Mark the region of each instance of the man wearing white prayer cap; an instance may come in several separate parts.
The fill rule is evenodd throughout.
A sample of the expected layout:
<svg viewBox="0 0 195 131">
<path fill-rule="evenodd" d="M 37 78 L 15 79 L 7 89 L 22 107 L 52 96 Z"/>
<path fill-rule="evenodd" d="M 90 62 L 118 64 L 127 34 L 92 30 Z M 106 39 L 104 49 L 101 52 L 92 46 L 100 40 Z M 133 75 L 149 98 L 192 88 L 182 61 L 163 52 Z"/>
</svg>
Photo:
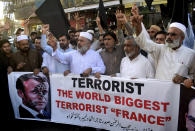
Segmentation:
<svg viewBox="0 0 195 131">
<path fill-rule="evenodd" d="M 19 35 L 17 38 L 17 42 L 21 41 L 22 40 L 28 40 L 28 36 L 26 35 Z"/>
<path fill-rule="evenodd" d="M 181 83 L 183 82 L 185 77 L 192 77 L 194 72 L 193 69 L 193 63 L 195 60 L 195 52 L 192 50 L 181 45 L 185 37 L 184 33 L 185 33 L 186 28 L 183 24 L 176 22 L 170 24 L 166 38 L 166 44 L 164 45 L 158 44 L 154 42 L 147 36 L 147 32 L 144 32 L 145 28 L 142 24 L 142 17 L 138 15 L 135 15 L 131 17 L 132 26 L 133 25 L 136 29 L 136 33 L 137 37 L 136 40 L 141 49 L 145 50 L 146 52 L 150 53 L 153 58 L 155 65 L 156 70 L 155 77 L 156 79 L 165 80 L 171 80 L 175 83 Z M 134 11 L 136 7 L 131 11 Z"/>
<path fill-rule="evenodd" d="M 185 25 L 182 24 L 177 22 L 176 22 L 174 22 L 170 24 L 169 28 L 170 28 L 174 27 L 180 29 L 185 35 L 186 29 Z"/>
<path fill-rule="evenodd" d="M 87 32 L 80 32 L 80 34 L 77 45 L 78 51 L 83 55 L 88 51 L 91 45 L 91 42 L 93 38 L 91 34 Z"/>
<path fill-rule="evenodd" d="M 12 55 L 11 59 L 10 60 L 10 64 L 13 69 L 13 71 L 17 71 L 30 72 L 34 71 L 34 69 L 40 68 L 42 63 L 42 58 L 39 52 L 35 51 L 37 50 L 30 49 L 29 44 L 29 40 L 27 35 L 19 35 L 17 38 L 17 40 L 19 51 L 18 51 Z"/>
<path fill-rule="evenodd" d="M 80 35 L 78 39 L 78 42 L 77 47 L 78 45 L 78 49 L 77 51 L 73 51 L 69 53 L 61 53 L 58 49 L 54 49 L 54 51 L 52 54 L 57 60 L 64 64 L 70 64 L 70 72 L 74 74 L 81 74 L 84 76 L 88 76 L 91 74 L 96 74 L 94 75 L 98 77 L 101 75 L 99 74 L 104 74 L 105 70 L 105 66 L 100 55 L 96 52 L 90 49 L 92 39 L 92 35 L 90 33 L 86 32 L 80 32 Z"/>
<path fill-rule="evenodd" d="M 17 37 L 17 41 L 19 48 L 19 50 L 23 52 L 27 52 L 29 49 L 29 43 L 28 36 L 26 35 L 20 35 Z"/>
<path fill-rule="evenodd" d="M 80 36 L 84 37 L 90 40 L 91 42 L 93 38 L 92 34 L 91 34 L 87 32 L 80 32 Z"/>
</svg>

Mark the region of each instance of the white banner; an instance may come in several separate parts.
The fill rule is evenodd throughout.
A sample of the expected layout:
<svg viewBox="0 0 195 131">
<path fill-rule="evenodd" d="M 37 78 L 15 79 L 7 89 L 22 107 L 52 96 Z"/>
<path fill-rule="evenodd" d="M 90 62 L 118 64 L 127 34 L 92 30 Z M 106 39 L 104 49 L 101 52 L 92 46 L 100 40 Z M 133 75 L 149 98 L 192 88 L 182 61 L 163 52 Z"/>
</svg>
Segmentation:
<svg viewBox="0 0 195 131">
<path fill-rule="evenodd" d="M 48 84 L 44 84 L 45 79 L 40 79 L 40 76 L 35 76 L 31 73 L 23 72 L 22 73 L 14 72 L 9 75 L 9 86 L 10 94 L 16 118 L 21 119 L 31 119 L 48 121 L 53 122 L 98 128 L 116 131 L 125 130 L 129 131 L 130 130 L 149 131 L 153 130 L 162 131 L 173 131 L 177 130 L 178 120 L 179 105 L 180 89 L 179 85 L 174 84 L 169 81 L 164 81 L 140 79 L 135 79 L 133 80 L 115 77 L 103 76 L 99 79 L 92 77 L 83 78 L 78 75 L 67 76 L 65 77 L 61 74 L 54 74 L 50 75 L 50 90 Z M 24 90 L 20 90 L 22 86 L 24 86 Z M 39 114 L 43 114 L 41 118 Z M 21 86 L 20 80 L 22 84 Z"/>
<path fill-rule="evenodd" d="M 178 117 L 180 90 L 179 85 L 174 84 L 169 81 L 148 80 L 142 79 L 137 79 L 133 80 L 121 78 L 103 77 L 102 75 L 101 79 L 95 79 L 94 77 L 82 78 L 77 75 L 64 77 L 63 75 L 55 74 L 50 76 L 51 88 L 52 107 L 51 110 L 52 110 L 51 121 L 59 123 L 64 123 L 76 125 L 93 127 L 115 131 L 124 130 L 132 130 L 147 131 L 151 130 L 164 131 L 173 131 L 177 130 L 178 121 Z"/>
</svg>

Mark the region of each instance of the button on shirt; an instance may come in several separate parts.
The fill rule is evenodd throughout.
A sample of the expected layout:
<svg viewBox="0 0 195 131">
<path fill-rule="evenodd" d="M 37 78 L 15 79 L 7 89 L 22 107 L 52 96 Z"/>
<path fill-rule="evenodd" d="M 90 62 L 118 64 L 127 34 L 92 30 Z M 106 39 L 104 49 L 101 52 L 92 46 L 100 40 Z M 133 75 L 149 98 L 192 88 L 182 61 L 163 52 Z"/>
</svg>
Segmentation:
<svg viewBox="0 0 195 131">
<path fill-rule="evenodd" d="M 131 61 L 129 57 L 124 57 L 121 62 L 120 71 L 120 75 L 121 77 L 132 78 L 154 78 L 154 70 L 151 64 L 148 59 L 143 56 L 140 53 L 137 57 L 132 60 Z"/>
<path fill-rule="evenodd" d="M 74 51 L 66 53 L 63 53 L 61 52 L 57 49 L 56 51 L 52 53 L 53 58 L 54 57 L 62 63 L 65 64 L 70 64 L 70 67 L 71 73 L 78 74 L 79 74 L 83 73 L 86 69 L 91 68 L 92 68 L 92 73 L 94 73 L 98 72 L 102 74 L 105 72 L 105 67 L 100 55 L 96 52 L 90 49 L 83 55 L 78 51 Z"/>
</svg>

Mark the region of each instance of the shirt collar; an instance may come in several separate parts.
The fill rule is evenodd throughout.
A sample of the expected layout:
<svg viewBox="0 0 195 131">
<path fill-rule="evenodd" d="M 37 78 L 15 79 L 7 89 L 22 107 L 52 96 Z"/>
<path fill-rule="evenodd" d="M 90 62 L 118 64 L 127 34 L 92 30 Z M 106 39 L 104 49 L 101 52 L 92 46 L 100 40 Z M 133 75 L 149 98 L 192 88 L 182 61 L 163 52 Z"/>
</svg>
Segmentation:
<svg viewBox="0 0 195 131">
<path fill-rule="evenodd" d="M 132 60 L 128 57 L 128 59 L 132 62 L 136 61 L 141 57 L 141 53 L 139 53 L 139 55 Z"/>
</svg>

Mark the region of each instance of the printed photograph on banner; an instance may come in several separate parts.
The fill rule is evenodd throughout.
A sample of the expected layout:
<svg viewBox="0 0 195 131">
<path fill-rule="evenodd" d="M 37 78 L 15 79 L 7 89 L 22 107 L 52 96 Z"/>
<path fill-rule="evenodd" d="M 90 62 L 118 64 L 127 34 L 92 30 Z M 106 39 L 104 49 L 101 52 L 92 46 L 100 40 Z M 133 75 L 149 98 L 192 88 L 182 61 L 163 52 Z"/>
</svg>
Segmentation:
<svg viewBox="0 0 195 131">
<path fill-rule="evenodd" d="M 195 89 L 191 88 L 186 88 L 185 86 L 181 85 L 180 90 L 181 90 L 180 93 L 180 103 L 179 112 L 178 127 L 178 131 L 195 131 Z"/>
<path fill-rule="evenodd" d="M 14 109 L 15 117 L 18 119 L 27 119 L 46 120 L 50 120 L 51 116 L 51 112 L 50 107 L 51 106 L 50 101 L 50 86 L 48 78 L 41 73 L 37 74 L 39 75 L 35 75 L 32 73 L 24 73 L 14 72 L 9 75 L 9 88 L 12 104 Z"/>
</svg>

